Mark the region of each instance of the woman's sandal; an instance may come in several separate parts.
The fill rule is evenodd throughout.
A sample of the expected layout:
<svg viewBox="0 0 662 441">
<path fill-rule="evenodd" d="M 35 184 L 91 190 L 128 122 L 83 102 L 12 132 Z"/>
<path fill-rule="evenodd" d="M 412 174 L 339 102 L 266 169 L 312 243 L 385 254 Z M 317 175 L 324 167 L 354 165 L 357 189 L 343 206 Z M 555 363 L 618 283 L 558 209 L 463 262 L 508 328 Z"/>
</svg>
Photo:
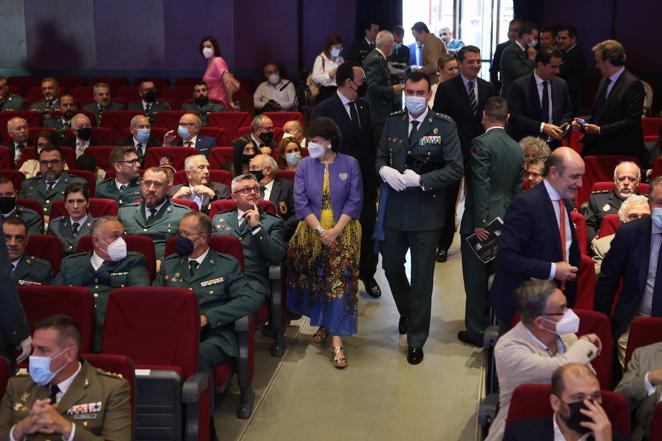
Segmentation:
<svg viewBox="0 0 662 441">
<path fill-rule="evenodd" d="M 347 360 L 344 354 L 344 352 L 342 346 L 338 347 L 332 347 L 332 354 L 333 358 L 332 360 L 333 364 L 337 369 L 341 369 L 345 368 L 348 364 Z M 339 355 L 342 353 L 342 356 Z"/>
<path fill-rule="evenodd" d="M 312 341 L 316 344 L 320 344 L 326 341 L 326 340 L 328 336 L 327 331 L 324 327 L 320 327 L 313 335 Z"/>
</svg>

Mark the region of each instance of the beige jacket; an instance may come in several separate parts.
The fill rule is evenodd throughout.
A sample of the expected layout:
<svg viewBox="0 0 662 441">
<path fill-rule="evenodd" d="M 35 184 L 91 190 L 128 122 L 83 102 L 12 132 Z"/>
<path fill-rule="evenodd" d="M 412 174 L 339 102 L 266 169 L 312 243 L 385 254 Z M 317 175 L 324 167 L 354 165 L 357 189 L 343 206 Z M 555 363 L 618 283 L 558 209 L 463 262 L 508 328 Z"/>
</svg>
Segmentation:
<svg viewBox="0 0 662 441">
<path fill-rule="evenodd" d="M 611 243 L 615 236 L 614 234 L 602 237 L 593 239 L 591 243 L 591 247 L 594 254 L 593 259 L 595 267 L 596 275 L 600 273 L 601 269 L 601 264 L 609 250 L 611 245 Z"/>
<path fill-rule="evenodd" d="M 422 60 L 423 66 L 420 71 L 428 75 L 432 84 L 435 84 L 439 82 L 438 67 L 438 61 L 442 54 L 447 53 L 444 43 L 437 36 L 432 33 L 428 33 L 428 34 L 423 45 L 422 56 Z"/>
</svg>

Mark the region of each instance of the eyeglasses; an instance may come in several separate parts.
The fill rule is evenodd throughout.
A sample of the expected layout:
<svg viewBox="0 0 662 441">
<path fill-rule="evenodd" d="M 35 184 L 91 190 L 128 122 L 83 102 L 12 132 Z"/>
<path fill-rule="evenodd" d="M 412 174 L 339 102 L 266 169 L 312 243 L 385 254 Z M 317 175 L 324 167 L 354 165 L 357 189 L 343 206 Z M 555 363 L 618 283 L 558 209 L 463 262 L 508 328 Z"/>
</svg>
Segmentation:
<svg viewBox="0 0 662 441">
<path fill-rule="evenodd" d="M 132 165 L 130 166 L 136 165 L 140 163 L 140 160 L 138 159 L 134 159 L 130 160 L 124 160 L 116 161 L 121 164 Z"/>
<path fill-rule="evenodd" d="M 41 166 L 52 166 L 57 165 L 61 163 L 61 160 L 57 159 L 53 160 L 40 160 L 39 162 Z"/>
<path fill-rule="evenodd" d="M 240 189 L 238 189 L 235 193 L 241 194 L 244 195 L 249 195 L 251 192 L 260 194 L 260 190 L 259 186 L 255 186 L 253 187 L 247 187 Z"/>
</svg>

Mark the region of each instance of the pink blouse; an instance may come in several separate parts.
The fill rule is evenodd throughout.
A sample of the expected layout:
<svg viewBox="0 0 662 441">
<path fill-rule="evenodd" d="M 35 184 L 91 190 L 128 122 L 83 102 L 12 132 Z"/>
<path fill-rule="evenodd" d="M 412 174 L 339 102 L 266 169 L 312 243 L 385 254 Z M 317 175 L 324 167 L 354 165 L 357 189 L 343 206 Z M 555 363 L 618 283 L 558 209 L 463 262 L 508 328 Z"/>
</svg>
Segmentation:
<svg viewBox="0 0 662 441">
<path fill-rule="evenodd" d="M 208 88 L 208 97 L 211 99 L 221 101 L 228 107 L 230 103 L 228 104 L 222 77 L 225 73 L 230 71 L 223 58 L 219 57 L 212 57 L 208 63 L 208 66 L 203 76 L 203 81 L 205 81 Z"/>
</svg>

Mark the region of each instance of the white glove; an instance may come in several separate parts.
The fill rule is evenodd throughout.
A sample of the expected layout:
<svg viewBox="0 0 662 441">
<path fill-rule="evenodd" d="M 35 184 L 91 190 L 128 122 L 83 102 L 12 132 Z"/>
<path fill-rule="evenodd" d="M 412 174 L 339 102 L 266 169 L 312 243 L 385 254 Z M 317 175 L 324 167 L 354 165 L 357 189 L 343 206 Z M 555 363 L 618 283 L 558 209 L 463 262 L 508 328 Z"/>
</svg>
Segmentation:
<svg viewBox="0 0 662 441">
<path fill-rule="evenodd" d="M 406 186 L 409 187 L 420 187 L 421 185 L 420 175 L 412 170 L 407 168 L 403 174 Z"/>
<path fill-rule="evenodd" d="M 382 166 L 379 171 L 379 173 L 383 180 L 392 188 L 397 191 L 401 191 L 405 189 L 406 185 L 404 176 L 394 168 L 387 166 Z"/>
<path fill-rule="evenodd" d="M 31 350 L 31 345 L 32 339 L 29 335 L 26 339 L 21 342 L 19 346 L 21 350 L 21 354 L 17 357 L 17 364 L 23 363 L 22 362 L 26 359 L 27 359 L 30 354 Z"/>
</svg>

